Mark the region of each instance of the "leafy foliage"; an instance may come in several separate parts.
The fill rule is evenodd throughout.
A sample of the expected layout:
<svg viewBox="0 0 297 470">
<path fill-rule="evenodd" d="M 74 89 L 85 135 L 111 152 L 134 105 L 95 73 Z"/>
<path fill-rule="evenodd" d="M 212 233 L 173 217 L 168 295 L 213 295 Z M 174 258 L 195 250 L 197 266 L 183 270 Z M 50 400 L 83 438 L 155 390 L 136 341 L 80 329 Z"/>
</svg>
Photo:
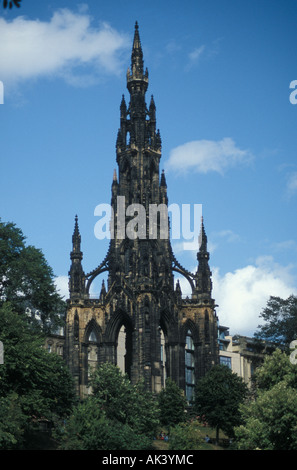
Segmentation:
<svg viewBox="0 0 297 470">
<path fill-rule="evenodd" d="M 297 390 L 297 367 L 289 361 L 288 356 L 285 352 L 280 350 L 281 349 L 277 349 L 269 356 L 265 356 L 262 366 L 256 369 L 254 378 L 258 390 L 265 391 L 269 390 L 275 385 L 282 381 L 284 381 L 287 385 L 292 387 Z"/>
<path fill-rule="evenodd" d="M 173 427 L 170 432 L 169 447 L 170 450 L 198 450 L 202 448 L 204 441 L 201 431 L 200 431 L 198 422 L 194 420 L 186 423 L 181 423 Z"/>
<path fill-rule="evenodd" d="M 0 397 L 3 405 L 3 409 L 7 409 L 8 416 L 12 417 L 8 420 L 0 421 L 0 432 L 3 436 L 2 444 L 19 446 L 21 436 L 34 419 L 42 418 L 51 419 L 55 416 L 61 418 L 66 416 L 72 408 L 74 400 L 72 379 L 62 359 L 58 355 L 48 353 L 44 348 L 44 339 L 41 335 L 33 334 L 32 330 L 23 317 L 14 312 L 11 305 L 4 303 L 0 309 L 0 339 L 5 346 L 4 361 L 0 369 Z M 11 433 L 11 439 L 7 438 Z"/>
<path fill-rule="evenodd" d="M 0 304 L 6 302 L 10 302 L 17 313 L 24 314 L 26 307 L 31 309 L 40 311 L 43 327 L 45 331 L 51 326 L 54 328 L 60 324 L 60 318 L 58 314 L 65 311 L 65 303 L 57 292 L 54 282 L 54 276 L 51 268 L 46 261 L 42 252 L 31 245 L 26 246 L 25 242 L 25 238 L 21 230 L 12 223 L 4 223 L 0 221 Z"/>
<path fill-rule="evenodd" d="M 76 407 L 67 424 L 62 440 L 61 448 L 64 450 L 140 450 L 149 448 L 151 439 L 144 435 L 137 433 L 132 427 L 125 423 L 109 419 L 102 407 L 102 402 L 93 396 L 90 396 Z"/>
<path fill-rule="evenodd" d="M 119 368 L 109 363 L 104 363 L 95 370 L 91 379 L 92 394 L 75 408 L 66 426 L 61 449 L 98 450 L 141 450 L 150 448 L 152 439 L 159 425 L 159 412 L 156 401 L 150 393 L 146 392 L 141 384 L 133 386 L 127 376 L 122 374 Z"/>
<path fill-rule="evenodd" d="M 13 449 L 20 446 L 23 442 L 24 436 L 24 431 L 26 423 L 26 418 L 21 408 L 19 397 L 16 393 L 12 392 L 12 393 L 5 397 L 0 397 L 0 449 Z"/>
<path fill-rule="evenodd" d="M 244 421 L 244 425 L 239 426 L 235 431 L 239 449 L 250 450 L 260 449 L 263 450 L 296 450 L 297 442 L 297 395 L 296 390 L 289 386 L 284 382 L 280 382 L 267 391 L 259 393 L 257 400 L 252 402 L 248 405 L 242 407 L 242 414 Z"/>
<path fill-rule="evenodd" d="M 132 385 L 127 375 L 122 374 L 119 368 L 109 363 L 103 363 L 95 371 L 91 379 L 91 385 L 93 393 L 101 403 L 106 414 L 107 418 L 121 422 L 133 427 L 133 429 L 141 434 L 144 433 L 154 435 L 159 424 L 159 413 L 156 400 L 149 392 L 145 391 L 142 383 Z"/>
<path fill-rule="evenodd" d="M 270 356 L 265 358 L 263 365 L 256 372 L 257 395 L 255 399 L 241 406 L 240 410 L 241 412 L 243 423 L 239 426 L 235 428 L 235 432 L 238 448 L 248 450 L 260 449 L 265 450 L 295 450 L 297 445 L 297 376 L 296 365 L 291 364 L 287 355 L 279 350 L 277 350 Z"/>
<path fill-rule="evenodd" d="M 247 394 L 247 387 L 239 376 L 231 371 L 226 365 L 219 365 L 213 367 L 205 376 L 198 381 L 195 391 L 195 410 L 198 415 L 205 415 L 207 421 L 210 426 L 216 428 L 217 432 L 217 442 L 219 437 L 219 428 L 232 438 L 233 434 L 233 427 L 239 423 L 240 419 L 239 406 L 243 401 Z"/>
<path fill-rule="evenodd" d="M 278 344 L 288 346 L 296 338 L 297 326 L 297 296 L 292 295 L 285 299 L 278 297 L 271 296 L 267 303 L 267 305 L 263 310 L 260 315 L 265 322 L 263 325 L 259 326 L 255 336 Z"/>
<path fill-rule="evenodd" d="M 160 420 L 162 425 L 170 427 L 175 425 L 185 420 L 185 413 L 187 402 L 182 391 L 175 382 L 170 379 L 166 379 L 166 387 L 160 392 L 158 396 L 158 400 L 160 411 Z"/>
</svg>

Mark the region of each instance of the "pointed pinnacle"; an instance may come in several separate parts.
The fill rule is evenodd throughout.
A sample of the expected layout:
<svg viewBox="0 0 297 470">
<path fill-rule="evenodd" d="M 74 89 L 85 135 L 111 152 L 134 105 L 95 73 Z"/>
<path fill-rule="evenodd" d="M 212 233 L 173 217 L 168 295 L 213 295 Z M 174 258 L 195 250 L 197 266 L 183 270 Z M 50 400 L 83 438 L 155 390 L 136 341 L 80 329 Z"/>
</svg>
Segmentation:
<svg viewBox="0 0 297 470">
<path fill-rule="evenodd" d="M 76 214 L 75 219 L 75 223 L 74 232 L 80 233 L 79 232 L 78 221 L 78 217 Z"/>
<path fill-rule="evenodd" d="M 201 228 L 199 236 L 199 251 L 204 252 L 208 251 L 207 250 L 207 238 L 204 226 L 204 224 L 203 215 L 201 218 Z"/>
<path fill-rule="evenodd" d="M 160 185 L 163 186 L 167 186 L 166 181 L 164 169 L 163 168 L 161 175 L 161 180 Z"/>
</svg>

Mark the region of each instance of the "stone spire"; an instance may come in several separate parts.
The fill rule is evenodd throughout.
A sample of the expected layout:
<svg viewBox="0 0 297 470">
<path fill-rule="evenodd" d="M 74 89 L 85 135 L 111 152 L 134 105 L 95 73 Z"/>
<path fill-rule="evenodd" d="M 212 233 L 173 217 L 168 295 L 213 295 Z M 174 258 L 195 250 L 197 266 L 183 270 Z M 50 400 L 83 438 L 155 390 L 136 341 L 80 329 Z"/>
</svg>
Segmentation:
<svg viewBox="0 0 297 470">
<path fill-rule="evenodd" d="M 195 290 L 195 294 L 204 298 L 207 297 L 211 298 L 212 286 L 211 276 L 212 274 L 209 267 L 209 253 L 207 249 L 207 238 L 204 225 L 203 216 L 201 222 L 201 228 L 199 238 L 199 250 L 197 254 L 198 268 L 195 276 L 196 282 Z"/>
<path fill-rule="evenodd" d="M 72 238 L 72 246 L 73 244 L 71 255 L 70 254 L 71 260 L 82 260 L 83 254 L 82 256 L 81 247 L 81 238 L 79 230 L 78 221 L 78 217 L 76 214 L 75 219 L 75 223 L 74 230 Z"/>
<path fill-rule="evenodd" d="M 78 221 L 78 217 L 76 214 L 75 219 L 75 223 L 74 230 L 72 238 L 72 250 L 70 254 L 70 258 L 72 262 L 69 273 L 69 289 L 71 298 L 78 296 L 84 293 L 84 273 L 81 262 L 83 257 L 83 254 L 81 250 L 81 238 L 79 230 Z"/>
</svg>

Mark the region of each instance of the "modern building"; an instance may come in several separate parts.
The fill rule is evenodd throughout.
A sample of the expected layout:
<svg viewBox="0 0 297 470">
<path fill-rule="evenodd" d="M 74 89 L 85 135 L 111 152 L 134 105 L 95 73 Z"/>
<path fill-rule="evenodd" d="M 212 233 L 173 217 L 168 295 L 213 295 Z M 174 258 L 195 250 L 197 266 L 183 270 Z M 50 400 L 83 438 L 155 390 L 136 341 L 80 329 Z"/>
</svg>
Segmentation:
<svg viewBox="0 0 297 470">
<path fill-rule="evenodd" d="M 220 364 L 224 364 L 230 368 L 235 373 L 240 376 L 249 387 L 251 387 L 254 373 L 257 367 L 262 364 L 265 355 L 270 354 L 275 350 L 275 346 L 271 343 L 246 336 L 236 335 L 233 336 L 229 335 L 229 328 L 221 326 L 219 328 L 219 360 Z"/>
<path fill-rule="evenodd" d="M 72 240 L 71 263 L 69 274 L 69 295 L 65 333 L 65 358 L 75 381 L 77 394 L 82 398 L 89 393 L 88 378 L 93 366 L 107 361 L 120 365 L 134 383 L 142 379 L 147 390 L 158 393 L 164 385 L 166 377 L 173 379 L 190 400 L 196 380 L 219 361 L 218 330 L 215 301 L 212 297 L 212 285 L 206 234 L 203 219 L 201 223 L 200 244 L 197 239 L 197 269 L 194 274 L 186 270 L 175 257 L 168 234 L 168 200 L 165 173 L 160 171 L 161 147 L 161 137 L 156 125 L 156 108 L 153 95 L 147 107 L 146 92 L 149 84 L 148 71 L 144 67 L 143 55 L 138 26 L 136 22 L 130 66 L 127 73 L 128 105 L 123 95 L 120 107 L 120 122 L 116 143 L 116 160 L 118 167 L 114 173 L 111 188 L 111 204 L 113 217 L 111 221 L 111 239 L 106 257 L 89 273 L 84 273 L 78 217 L 76 217 Z M 107 274 L 107 282 L 102 284 L 101 294 L 95 299 L 89 294 L 93 281 L 103 273 Z M 175 273 L 184 276 L 191 286 L 191 296 L 184 300 L 179 283 L 174 277 Z"/>
</svg>

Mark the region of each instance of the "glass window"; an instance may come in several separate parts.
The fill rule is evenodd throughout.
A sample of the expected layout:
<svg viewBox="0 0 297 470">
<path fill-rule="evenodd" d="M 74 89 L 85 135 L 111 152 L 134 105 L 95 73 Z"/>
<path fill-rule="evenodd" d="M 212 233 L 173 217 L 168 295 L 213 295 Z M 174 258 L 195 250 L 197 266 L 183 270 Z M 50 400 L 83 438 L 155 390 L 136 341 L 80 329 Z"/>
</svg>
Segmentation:
<svg viewBox="0 0 297 470">
<path fill-rule="evenodd" d="M 89 336 L 89 341 L 92 342 L 97 342 L 97 338 L 95 333 L 94 330 L 92 330 Z"/>
<path fill-rule="evenodd" d="M 194 344 L 192 334 L 190 330 L 187 331 L 185 350 L 185 371 L 186 393 L 187 402 L 191 402 L 194 396 L 195 376 L 195 362 L 194 349 L 195 351 Z"/>
<path fill-rule="evenodd" d="M 227 366 L 231 369 L 232 368 L 231 357 L 225 356 L 220 356 L 220 364 L 226 365 Z"/>
</svg>

